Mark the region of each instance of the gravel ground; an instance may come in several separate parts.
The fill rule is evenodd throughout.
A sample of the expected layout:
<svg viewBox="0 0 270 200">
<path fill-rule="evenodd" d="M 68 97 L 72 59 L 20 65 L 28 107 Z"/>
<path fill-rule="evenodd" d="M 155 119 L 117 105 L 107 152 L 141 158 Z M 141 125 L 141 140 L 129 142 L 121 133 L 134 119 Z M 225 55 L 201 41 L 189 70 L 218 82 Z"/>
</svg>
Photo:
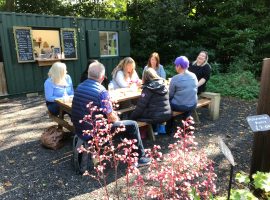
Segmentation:
<svg viewBox="0 0 270 200">
<path fill-rule="evenodd" d="M 55 124 L 49 119 L 44 102 L 43 96 L 29 98 L 23 97 L 11 99 L 0 99 L 0 106 L 0 195 L 0 199 L 5 200 L 30 199 L 50 200 L 53 199 L 61 200 L 68 199 L 80 200 L 89 199 L 102 199 L 100 192 L 100 187 L 98 183 L 88 177 L 84 177 L 75 174 L 71 164 L 71 159 L 72 137 L 66 140 L 66 145 L 62 148 L 55 151 L 43 148 L 40 143 L 40 137 L 45 128 Z M 256 114 L 256 102 L 248 102 L 237 99 L 223 97 L 221 101 L 220 116 L 219 120 L 213 121 L 209 120 L 207 109 L 201 108 L 198 112 L 200 117 L 201 123 L 195 125 L 196 129 L 195 133 L 196 139 L 201 148 L 205 148 L 209 155 L 215 162 L 215 170 L 218 176 L 217 183 L 218 194 L 225 194 L 228 186 L 230 167 L 229 163 L 219 149 L 217 142 L 217 136 L 222 137 L 224 141 L 230 148 L 237 164 L 235 168 L 235 172 L 241 171 L 249 172 L 253 138 L 253 134 L 246 121 L 247 116 Z M 158 136 L 156 143 L 165 147 L 173 140 L 168 136 Z M 145 148 L 149 148 L 154 144 L 149 140 L 144 140 Z M 109 183 L 113 181 L 109 178 Z"/>
</svg>

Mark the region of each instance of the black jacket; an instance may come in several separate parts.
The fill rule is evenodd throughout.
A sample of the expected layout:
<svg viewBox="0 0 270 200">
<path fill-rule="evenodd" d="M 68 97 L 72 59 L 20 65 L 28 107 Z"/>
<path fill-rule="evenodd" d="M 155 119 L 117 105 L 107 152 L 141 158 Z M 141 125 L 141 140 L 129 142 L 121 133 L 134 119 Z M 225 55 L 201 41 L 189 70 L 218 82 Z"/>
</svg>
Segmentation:
<svg viewBox="0 0 270 200">
<path fill-rule="evenodd" d="M 147 122 L 152 124 L 164 122 L 170 119 L 171 117 L 171 110 L 169 100 L 169 95 L 168 90 L 165 86 L 163 78 L 158 80 L 154 80 L 150 82 L 145 83 L 142 87 L 142 91 L 141 96 L 138 101 L 135 109 L 131 115 L 130 118 L 134 120 Z"/>
</svg>

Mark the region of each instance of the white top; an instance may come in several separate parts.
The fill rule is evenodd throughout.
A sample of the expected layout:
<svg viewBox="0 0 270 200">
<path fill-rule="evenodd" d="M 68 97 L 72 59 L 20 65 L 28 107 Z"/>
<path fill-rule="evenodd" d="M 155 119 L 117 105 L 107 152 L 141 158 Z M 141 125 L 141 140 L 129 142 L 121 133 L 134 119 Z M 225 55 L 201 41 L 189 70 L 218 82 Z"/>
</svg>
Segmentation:
<svg viewBox="0 0 270 200">
<path fill-rule="evenodd" d="M 127 80 L 125 79 L 124 72 L 121 70 L 117 72 L 115 78 L 113 78 L 112 82 L 114 87 L 113 87 L 114 89 L 121 88 L 125 88 L 129 87 L 131 83 L 136 83 L 140 80 L 139 79 L 137 72 L 135 70 L 134 72 L 132 76 L 132 77 Z"/>
</svg>

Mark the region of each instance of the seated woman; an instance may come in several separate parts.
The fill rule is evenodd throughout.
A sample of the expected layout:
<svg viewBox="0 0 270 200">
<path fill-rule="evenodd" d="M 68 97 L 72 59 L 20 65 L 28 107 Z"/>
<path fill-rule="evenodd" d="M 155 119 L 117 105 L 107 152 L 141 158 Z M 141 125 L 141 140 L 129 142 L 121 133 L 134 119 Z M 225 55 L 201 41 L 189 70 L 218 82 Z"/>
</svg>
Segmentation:
<svg viewBox="0 0 270 200">
<path fill-rule="evenodd" d="M 48 77 L 44 84 L 44 85 L 46 104 L 49 111 L 51 113 L 54 115 L 58 115 L 59 113 L 59 108 L 58 104 L 53 101 L 58 98 L 63 98 L 67 95 L 74 95 L 73 85 L 72 82 L 71 77 L 67 74 L 66 65 L 63 63 L 59 62 L 55 62 L 51 67 L 48 73 Z"/>
<path fill-rule="evenodd" d="M 125 57 L 127 58 L 122 59 L 112 72 L 112 81 L 114 89 L 121 88 L 128 88 L 134 85 L 136 86 L 140 86 L 141 85 L 141 81 L 138 76 L 137 72 L 135 70 L 136 65 L 134 60 L 130 57 Z"/>
<path fill-rule="evenodd" d="M 172 77 L 169 88 L 169 94 L 171 109 L 174 111 L 184 112 L 183 117 L 185 119 L 189 117 L 194 109 L 196 108 L 197 104 L 197 88 L 198 82 L 195 74 L 189 71 L 188 69 L 189 65 L 189 61 L 187 57 L 183 56 L 181 56 L 176 58 L 175 63 L 174 61 L 176 71 L 178 74 Z"/>
<path fill-rule="evenodd" d="M 151 123 L 153 127 L 153 131 L 157 133 L 157 124 L 167 121 L 171 118 L 171 110 L 169 102 L 169 98 L 168 89 L 166 88 L 164 79 L 158 76 L 156 72 L 153 68 L 149 68 L 144 71 L 142 79 L 143 82 L 142 87 L 142 91 L 141 96 L 138 101 L 135 109 L 132 113 L 130 117 L 132 120 L 136 120 Z"/>
<path fill-rule="evenodd" d="M 160 58 L 158 53 L 156 52 L 155 52 L 151 54 L 148 60 L 147 66 L 144 67 L 144 71 L 149 68 L 153 68 L 161 78 L 166 79 L 166 73 L 163 66 L 160 63 Z"/>
<path fill-rule="evenodd" d="M 197 59 L 190 65 L 189 70 L 189 71 L 193 72 L 196 76 L 198 81 L 198 94 L 200 94 L 206 90 L 206 84 L 210 77 L 211 71 L 211 67 L 209 63 L 208 62 L 208 53 L 205 51 L 201 51 L 197 57 Z"/>
</svg>

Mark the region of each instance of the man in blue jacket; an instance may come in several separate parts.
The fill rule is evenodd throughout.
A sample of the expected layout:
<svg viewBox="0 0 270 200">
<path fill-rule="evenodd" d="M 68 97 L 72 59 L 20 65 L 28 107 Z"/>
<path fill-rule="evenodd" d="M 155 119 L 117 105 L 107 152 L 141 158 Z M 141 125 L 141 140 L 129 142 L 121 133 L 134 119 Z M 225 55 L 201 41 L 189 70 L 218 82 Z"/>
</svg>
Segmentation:
<svg viewBox="0 0 270 200">
<path fill-rule="evenodd" d="M 138 126 L 136 122 L 131 120 L 125 120 L 121 121 L 117 115 L 117 113 L 113 111 L 113 108 L 109 98 L 109 94 L 105 87 L 101 84 L 104 79 L 105 75 L 105 67 L 97 61 L 89 64 L 88 75 L 88 79 L 83 82 L 79 85 L 75 91 L 73 100 L 72 105 L 72 121 L 74 125 L 77 136 L 82 140 L 87 141 L 91 139 L 91 136 L 87 135 L 83 135 L 83 130 L 91 130 L 92 127 L 91 124 L 78 122 L 83 119 L 85 115 L 89 115 L 89 110 L 86 106 L 89 102 L 93 102 L 93 105 L 103 109 L 102 113 L 107 118 L 109 122 L 113 123 L 112 131 L 113 130 L 121 125 L 124 125 L 126 130 L 118 134 L 123 134 L 123 138 L 125 137 L 129 139 L 136 139 L 137 141 L 138 150 L 137 151 L 139 155 L 138 166 L 150 164 L 150 158 L 145 157 L 145 153 L 140 134 Z"/>
</svg>

